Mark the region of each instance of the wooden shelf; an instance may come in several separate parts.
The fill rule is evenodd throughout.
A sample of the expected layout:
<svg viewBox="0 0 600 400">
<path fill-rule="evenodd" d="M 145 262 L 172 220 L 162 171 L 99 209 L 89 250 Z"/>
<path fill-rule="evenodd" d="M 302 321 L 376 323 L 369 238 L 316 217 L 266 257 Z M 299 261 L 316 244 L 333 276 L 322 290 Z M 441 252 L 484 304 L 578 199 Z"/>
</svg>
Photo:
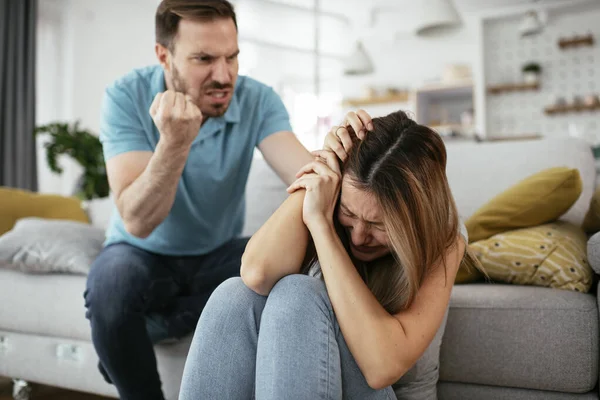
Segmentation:
<svg viewBox="0 0 600 400">
<path fill-rule="evenodd" d="M 600 103 L 589 105 L 582 104 L 578 105 L 550 106 L 545 108 L 544 112 L 549 115 L 565 113 L 573 112 L 577 112 L 590 111 L 600 110 Z"/>
<path fill-rule="evenodd" d="M 504 92 L 520 91 L 533 90 L 538 90 L 541 84 L 537 83 L 516 83 L 514 84 L 507 84 L 487 86 L 489 87 L 487 89 L 489 94 L 498 94 Z"/>
<path fill-rule="evenodd" d="M 465 80 L 447 84 L 431 84 L 420 87 L 415 90 L 419 94 L 433 94 L 464 95 L 468 95 L 472 94 L 473 90 L 473 82 L 470 80 Z"/>
<path fill-rule="evenodd" d="M 588 34 L 581 36 L 575 36 L 571 38 L 563 38 L 559 39 L 558 44 L 561 49 L 572 47 L 585 46 L 594 46 L 594 38 L 592 34 Z"/>
<path fill-rule="evenodd" d="M 351 106 L 375 105 L 376 104 L 399 103 L 405 103 L 409 101 L 409 93 L 401 93 L 399 94 L 388 95 L 382 96 L 373 97 L 357 98 L 348 98 L 343 101 L 344 105 Z"/>
<path fill-rule="evenodd" d="M 509 135 L 493 135 L 485 138 L 484 140 L 493 142 L 504 141 L 521 141 L 536 140 L 542 138 L 542 135 L 535 133 L 521 133 L 523 134 Z"/>
</svg>

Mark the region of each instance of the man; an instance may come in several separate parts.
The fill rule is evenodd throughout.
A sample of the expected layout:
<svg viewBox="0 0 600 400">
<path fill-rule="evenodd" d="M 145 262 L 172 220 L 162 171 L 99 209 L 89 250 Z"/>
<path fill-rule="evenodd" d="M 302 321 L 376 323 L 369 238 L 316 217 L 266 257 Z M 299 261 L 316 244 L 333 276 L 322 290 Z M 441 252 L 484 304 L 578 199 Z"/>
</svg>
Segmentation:
<svg viewBox="0 0 600 400">
<path fill-rule="evenodd" d="M 92 266 L 84 295 L 94 344 L 100 360 L 100 369 L 106 380 L 115 384 L 122 399 L 164 399 L 152 344 L 167 338 L 178 338 L 193 332 L 201 311 L 214 288 L 229 277 L 239 275 L 240 259 L 248 239 L 238 239 L 244 221 L 244 191 L 255 146 L 260 150 L 269 164 L 287 184 L 291 184 L 297 171 L 313 158 L 291 131 L 288 115 L 282 102 L 272 89 L 247 77 L 238 76 L 238 49 L 236 16 L 230 3 L 225 0 L 163 0 L 156 12 L 156 54 L 160 65 L 135 70 L 108 87 L 103 101 L 101 134 L 110 186 L 117 204 L 107 234 L 105 247 Z"/>
</svg>

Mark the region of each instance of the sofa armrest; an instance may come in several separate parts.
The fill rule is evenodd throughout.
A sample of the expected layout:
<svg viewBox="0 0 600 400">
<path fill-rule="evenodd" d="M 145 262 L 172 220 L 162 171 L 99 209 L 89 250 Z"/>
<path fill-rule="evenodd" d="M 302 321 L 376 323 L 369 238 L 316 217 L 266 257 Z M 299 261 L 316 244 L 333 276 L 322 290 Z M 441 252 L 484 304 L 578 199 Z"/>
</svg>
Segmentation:
<svg viewBox="0 0 600 400">
<path fill-rule="evenodd" d="M 587 249 L 588 261 L 595 273 L 600 275 L 600 232 L 597 232 L 588 240 L 587 245 Z"/>
</svg>

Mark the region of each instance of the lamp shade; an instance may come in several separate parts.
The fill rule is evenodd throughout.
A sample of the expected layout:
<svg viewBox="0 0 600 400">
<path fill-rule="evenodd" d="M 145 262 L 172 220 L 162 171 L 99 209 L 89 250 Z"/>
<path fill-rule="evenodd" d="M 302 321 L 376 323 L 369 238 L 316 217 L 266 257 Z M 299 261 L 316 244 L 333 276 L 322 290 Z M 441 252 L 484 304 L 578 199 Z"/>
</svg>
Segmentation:
<svg viewBox="0 0 600 400">
<path fill-rule="evenodd" d="M 522 37 L 530 36 L 535 35 L 539 33 L 543 30 L 544 24 L 542 20 L 542 16 L 535 11 L 531 11 L 526 14 L 521 23 L 519 27 L 519 30 Z"/>
<path fill-rule="evenodd" d="M 368 54 L 365 49 L 361 41 L 357 41 L 353 52 L 346 58 L 344 65 L 344 75 L 363 75 L 372 73 L 374 71 L 373 64 Z"/>
<path fill-rule="evenodd" d="M 413 3 L 415 10 L 414 20 L 415 24 L 413 30 L 417 35 L 424 36 L 442 28 L 447 28 L 459 26 L 461 21 L 457 12 L 450 0 L 418 0 Z"/>
</svg>

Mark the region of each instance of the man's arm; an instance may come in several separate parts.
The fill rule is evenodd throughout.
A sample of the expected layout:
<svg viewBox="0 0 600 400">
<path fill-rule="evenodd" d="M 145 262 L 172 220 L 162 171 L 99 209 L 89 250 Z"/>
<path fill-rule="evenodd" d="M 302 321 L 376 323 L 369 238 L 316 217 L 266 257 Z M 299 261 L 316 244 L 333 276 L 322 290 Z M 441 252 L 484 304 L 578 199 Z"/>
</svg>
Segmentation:
<svg viewBox="0 0 600 400">
<path fill-rule="evenodd" d="M 180 176 L 185 165 L 189 149 L 180 149 L 171 147 L 160 140 L 154 152 L 138 151 L 124 153 L 111 158 L 107 163 L 107 172 L 110 186 L 115 196 L 115 201 L 127 231 L 134 236 L 145 238 L 168 216 L 174 201 Z"/>
<path fill-rule="evenodd" d="M 257 146 L 270 166 L 288 186 L 296 180 L 295 175 L 302 167 L 313 160 L 314 158 L 306 148 L 299 142 L 294 133 L 287 131 L 282 131 L 269 135 Z"/>
<path fill-rule="evenodd" d="M 174 201 L 178 184 L 190 150 L 191 144 L 198 133 L 202 120 L 202 114 L 189 98 L 181 93 L 167 91 L 156 95 L 149 111 L 160 133 L 160 138 L 154 151 L 126 151 L 107 158 L 107 173 L 111 189 L 114 194 L 116 204 L 127 231 L 134 236 L 147 237 L 168 216 Z M 105 148 L 110 155 L 123 137 L 137 137 L 132 124 L 124 131 L 123 125 L 128 125 L 118 119 L 108 122 L 104 139 Z M 119 114 L 124 109 L 118 101 L 108 96 L 106 109 L 114 111 L 113 115 L 120 115 L 124 120 L 127 115 Z"/>
</svg>

